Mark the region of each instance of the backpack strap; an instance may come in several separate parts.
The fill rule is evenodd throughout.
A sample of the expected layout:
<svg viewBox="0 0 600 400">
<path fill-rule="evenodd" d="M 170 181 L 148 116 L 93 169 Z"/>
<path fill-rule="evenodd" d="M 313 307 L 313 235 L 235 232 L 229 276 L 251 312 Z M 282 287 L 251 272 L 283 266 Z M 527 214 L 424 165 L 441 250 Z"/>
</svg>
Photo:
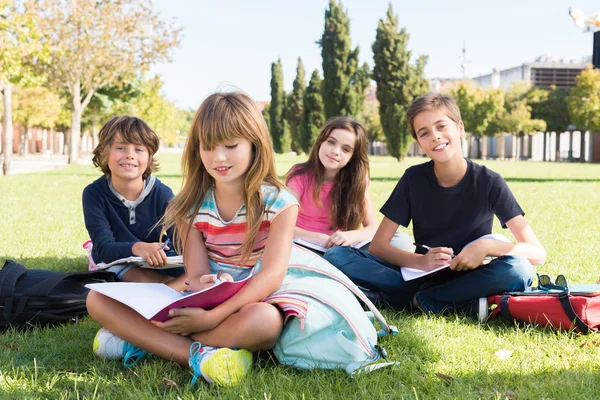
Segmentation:
<svg viewBox="0 0 600 400">
<path fill-rule="evenodd" d="M 18 279 L 26 272 L 26 268 L 22 265 L 7 259 L 0 273 L 0 296 L 4 298 L 4 306 L 3 315 L 6 321 L 10 321 L 12 318 L 12 313 L 14 298 L 14 292 Z"/>
<path fill-rule="evenodd" d="M 569 319 L 575 326 L 577 330 L 584 334 L 591 332 L 599 332 L 595 329 L 590 327 L 584 322 L 583 322 L 575 312 L 571 303 L 569 289 L 559 294 L 558 298 L 563 310 Z"/>
<path fill-rule="evenodd" d="M 511 295 L 505 295 L 507 294 L 500 296 L 499 306 L 501 315 L 506 319 L 510 321 L 514 322 L 514 318 L 511 316 L 509 308 L 509 302 Z"/>
<path fill-rule="evenodd" d="M 49 295 L 51 291 L 55 289 L 62 282 L 67 280 L 84 283 L 83 282 L 87 283 L 92 280 L 97 280 L 114 281 L 114 273 L 106 271 L 96 271 L 94 272 L 84 272 L 68 273 L 57 275 L 49 279 L 47 279 L 33 286 L 24 292 L 24 296 L 44 297 Z"/>
</svg>

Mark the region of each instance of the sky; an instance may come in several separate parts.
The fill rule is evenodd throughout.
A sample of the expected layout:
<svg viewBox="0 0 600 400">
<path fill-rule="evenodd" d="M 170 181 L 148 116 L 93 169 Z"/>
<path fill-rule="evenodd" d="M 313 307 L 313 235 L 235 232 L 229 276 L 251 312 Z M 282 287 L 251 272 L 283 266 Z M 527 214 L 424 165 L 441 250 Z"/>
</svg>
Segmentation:
<svg viewBox="0 0 600 400">
<path fill-rule="evenodd" d="M 154 0 L 154 7 L 164 21 L 173 21 L 184 28 L 180 46 L 172 51 L 172 62 L 154 66 L 152 72 L 162 75 L 166 97 L 182 108 L 197 108 L 206 96 L 220 89 L 236 87 L 245 91 L 257 101 L 270 101 L 271 64 L 280 58 L 283 66 L 285 91 L 292 90 L 298 57 L 302 58 L 308 80 L 314 68 L 322 71 L 320 48 L 315 42 L 320 39 L 324 26 L 324 16 L 330 0 L 249 0 Z M 461 68 L 462 48 L 466 44 L 466 76 L 473 77 L 532 61 L 538 56 L 549 55 L 569 61 L 592 55 L 593 33 L 582 33 L 568 14 L 569 6 L 580 8 L 588 17 L 600 12 L 600 2 L 592 0 L 579 0 L 575 3 L 559 0 L 504 0 L 500 1 L 478 0 L 391 0 L 394 12 L 398 15 L 400 27 L 405 27 L 410 35 L 408 46 L 413 56 L 428 55 L 428 62 L 425 71 L 427 78 L 454 78 L 462 76 Z M 385 17 L 390 0 L 345 0 L 341 3 L 349 16 L 352 46 L 360 45 L 360 58 L 373 66 L 371 49 L 379 20 Z"/>
</svg>

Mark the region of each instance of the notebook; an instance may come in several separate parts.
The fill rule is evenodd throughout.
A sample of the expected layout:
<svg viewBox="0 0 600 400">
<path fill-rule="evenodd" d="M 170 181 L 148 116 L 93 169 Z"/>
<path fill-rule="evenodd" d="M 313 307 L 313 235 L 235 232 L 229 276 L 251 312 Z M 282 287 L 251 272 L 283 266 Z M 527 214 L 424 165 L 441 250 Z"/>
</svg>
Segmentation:
<svg viewBox="0 0 600 400">
<path fill-rule="evenodd" d="M 326 252 L 328 249 L 322 246 L 321 244 L 300 238 L 294 238 L 293 242 L 301 246 L 314 250 L 318 251 L 322 253 Z M 350 246 L 358 249 L 371 242 L 372 239 L 367 239 L 353 244 Z"/>
<path fill-rule="evenodd" d="M 184 266 L 183 260 L 183 256 L 179 255 L 167 257 L 167 263 L 163 266 L 159 267 L 155 266 L 151 266 L 141 257 L 133 256 L 125 258 L 119 259 L 110 263 L 97 263 L 97 269 L 101 270 L 109 268 L 116 265 L 131 264 L 142 268 L 157 269 L 166 269 L 182 267 Z"/>
<path fill-rule="evenodd" d="M 427 271 L 423 271 L 418 269 L 406 267 L 401 267 L 400 269 L 403 279 L 406 281 L 417 279 L 427 275 L 429 275 L 449 267 L 451 264 L 446 264 L 435 269 Z M 502 241 L 506 242 L 510 242 L 504 235 L 498 234 L 489 234 L 481 237 L 471 242 L 464 246 L 465 248 L 474 243 L 480 240 L 484 239 L 489 240 L 489 239 Z M 491 256 L 490 258 L 486 257 L 484 264 L 488 263 L 492 260 Z"/>
<path fill-rule="evenodd" d="M 145 318 L 154 321 L 163 322 L 169 319 L 168 312 L 172 309 L 186 307 L 196 307 L 208 310 L 214 308 L 234 295 L 248 282 L 251 276 L 242 280 L 233 282 L 224 281 L 201 291 L 188 294 L 183 294 L 161 283 L 141 283 L 121 282 L 99 283 L 87 284 L 86 287 L 122 303 L 133 309 Z"/>
</svg>

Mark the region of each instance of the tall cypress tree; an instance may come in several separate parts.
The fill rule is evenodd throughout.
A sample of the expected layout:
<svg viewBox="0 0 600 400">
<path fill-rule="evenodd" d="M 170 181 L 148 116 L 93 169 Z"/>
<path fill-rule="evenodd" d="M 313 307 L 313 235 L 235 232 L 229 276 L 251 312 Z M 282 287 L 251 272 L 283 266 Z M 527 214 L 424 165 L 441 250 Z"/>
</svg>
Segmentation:
<svg viewBox="0 0 600 400">
<path fill-rule="evenodd" d="M 325 122 L 323 99 L 321 94 L 323 83 L 317 70 L 314 70 L 304 96 L 303 101 L 303 112 L 299 130 L 302 149 L 305 153 L 309 153 L 314 143 L 320 129 Z"/>
<path fill-rule="evenodd" d="M 411 102 L 428 90 L 428 82 L 424 77 L 424 70 L 427 60 L 426 56 L 420 56 L 415 65 L 410 65 L 411 52 L 406 49 L 409 35 L 404 27 L 399 31 L 398 18 L 394 13 L 390 3 L 385 20 L 379 20 L 375 41 L 372 47 L 374 58 L 373 78 L 377 84 L 377 97 L 380 104 L 380 115 L 381 125 L 386 138 L 386 143 L 389 153 L 397 159 L 402 160 L 405 156 L 412 139 L 406 121 L 406 111 Z"/>
<path fill-rule="evenodd" d="M 299 128 L 303 113 L 303 98 L 306 90 L 305 71 L 301 58 L 298 58 L 296 77 L 293 83 L 293 90 L 290 94 L 287 100 L 285 116 L 289 126 L 291 141 L 291 146 L 293 151 L 300 152 L 302 148 Z"/>
<path fill-rule="evenodd" d="M 324 30 L 321 40 L 317 43 L 321 46 L 322 64 L 324 77 L 323 82 L 323 99 L 326 117 L 328 118 L 339 115 L 357 115 L 361 112 L 364 100 L 364 91 L 370 80 L 370 73 L 368 65 L 359 66 L 359 46 L 351 50 L 351 42 L 349 34 L 350 28 L 349 20 L 340 3 L 335 0 L 330 0 L 329 8 L 325 11 L 325 19 Z"/>
<path fill-rule="evenodd" d="M 271 72 L 272 72 L 271 85 L 271 102 L 269 111 L 270 117 L 270 127 L 274 150 L 278 153 L 283 153 L 289 151 L 290 146 L 289 133 L 284 117 L 284 113 L 286 96 L 283 86 L 283 76 L 281 60 L 279 58 L 276 63 L 272 63 Z"/>
</svg>

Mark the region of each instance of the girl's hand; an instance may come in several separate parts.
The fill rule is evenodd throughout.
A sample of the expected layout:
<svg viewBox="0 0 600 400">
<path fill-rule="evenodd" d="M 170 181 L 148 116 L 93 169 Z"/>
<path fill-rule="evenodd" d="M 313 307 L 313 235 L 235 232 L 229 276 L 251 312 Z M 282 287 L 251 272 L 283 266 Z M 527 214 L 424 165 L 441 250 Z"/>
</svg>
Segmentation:
<svg viewBox="0 0 600 400">
<path fill-rule="evenodd" d="M 354 240 L 352 233 L 348 232 L 343 232 L 339 231 L 332 234 L 327 241 L 324 246 L 326 248 L 330 248 L 336 246 L 351 246 L 357 240 Z"/>
<path fill-rule="evenodd" d="M 210 311 L 205 310 L 201 308 L 180 308 L 170 310 L 168 315 L 172 318 L 162 323 L 160 322 L 152 321 L 153 324 L 169 332 L 186 336 L 195 333 L 213 329 L 222 322 L 217 318 L 215 314 Z"/>
<path fill-rule="evenodd" d="M 132 253 L 136 256 L 141 257 L 147 262 L 149 266 L 154 267 L 161 267 L 167 264 L 167 257 L 164 250 L 169 250 L 168 246 L 163 247 L 164 243 L 156 243 L 136 242 L 132 247 Z"/>
<path fill-rule="evenodd" d="M 206 274 L 193 278 L 189 281 L 185 281 L 189 288 L 185 291 L 191 292 L 195 292 L 200 291 L 215 285 L 215 282 L 217 278 L 217 274 Z M 231 282 L 235 281 L 229 273 L 221 273 L 219 279 L 222 283 L 226 281 Z"/>
<path fill-rule="evenodd" d="M 466 247 L 453 259 L 451 263 L 450 268 L 457 271 L 464 271 L 474 269 L 482 265 L 487 254 L 483 243 L 479 242 L 476 242 Z"/>
<path fill-rule="evenodd" d="M 440 267 L 450 263 L 452 259 L 453 249 L 446 247 L 436 247 L 430 249 L 426 254 L 419 258 L 419 262 L 418 269 L 425 271 L 429 271 Z"/>
</svg>

